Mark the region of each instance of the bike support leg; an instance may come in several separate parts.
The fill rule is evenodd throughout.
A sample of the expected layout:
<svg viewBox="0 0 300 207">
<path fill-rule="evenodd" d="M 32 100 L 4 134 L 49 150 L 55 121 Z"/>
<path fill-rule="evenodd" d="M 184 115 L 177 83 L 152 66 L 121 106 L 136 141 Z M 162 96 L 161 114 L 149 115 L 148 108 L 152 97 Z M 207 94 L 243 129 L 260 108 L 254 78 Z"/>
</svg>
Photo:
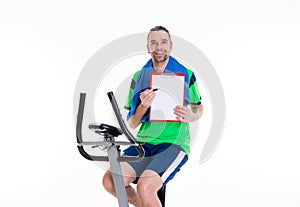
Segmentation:
<svg viewBox="0 0 300 207">
<path fill-rule="evenodd" d="M 109 148 L 108 151 L 108 155 L 111 169 L 112 173 L 113 180 L 116 192 L 116 195 L 118 199 L 119 207 L 129 207 L 127 195 L 123 179 L 123 177 L 120 163 L 118 160 L 120 153 L 117 148 L 113 143 Z"/>
</svg>

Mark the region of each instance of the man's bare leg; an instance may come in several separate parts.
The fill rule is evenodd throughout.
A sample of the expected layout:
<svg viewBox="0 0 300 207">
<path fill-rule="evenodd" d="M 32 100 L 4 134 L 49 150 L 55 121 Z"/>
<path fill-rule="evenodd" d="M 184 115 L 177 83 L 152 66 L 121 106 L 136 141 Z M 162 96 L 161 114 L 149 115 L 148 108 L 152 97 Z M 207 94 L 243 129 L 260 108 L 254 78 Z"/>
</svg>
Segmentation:
<svg viewBox="0 0 300 207">
<path fill-rule="evenodd" d="M 141 207 L 141 204 L 140 199 L 135 189 L 130 185 L 136 178 L 136 174 L 132 167 L 129 164 L 125 163 L 121 163 L 121 166 L 123 174 L 123 178 L 126 191 L 127 192 L 128 202 L 136 207 Z M 102 182 L 105 189 L 111 194 L 116 197 L 116 193 L 113 181 L 112 174 L 110 170 L 108 170 L 103 177 L 103 181 Z"/>
<path fill-rule="evenodd" d="M 137 190 L 142 206 L 143 207 L 161 207 L 161 203 L 157 195 L 157 191 L 162 187 L 163 183 L 161 177 L 155 172 L 151 170 L 146 170 L 139 179 L 139 180 L 137 184 Z"/>
</svg>

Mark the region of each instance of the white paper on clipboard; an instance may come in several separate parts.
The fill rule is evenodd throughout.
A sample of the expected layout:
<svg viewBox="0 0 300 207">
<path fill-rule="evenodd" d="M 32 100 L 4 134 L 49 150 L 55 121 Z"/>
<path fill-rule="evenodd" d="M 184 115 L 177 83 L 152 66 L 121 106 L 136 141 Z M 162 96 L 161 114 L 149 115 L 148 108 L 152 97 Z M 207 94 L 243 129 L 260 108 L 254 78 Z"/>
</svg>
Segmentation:
<svg viewBox="0 0 300 207">
<path fill-rule="evenodd" d="M 178 105 L 183 105 L 184 101 L 185 75 L 182 73 L 151 73 L 151 88 L 153 89 L 157 88 L 156 96 L 151 106 L 150 117 L 150 121 L 159 121 L 174 122 L 178 122 L 181 120 L 176 119 L 176 115 L 173 112 L 174 107 Z"/>
</svg>

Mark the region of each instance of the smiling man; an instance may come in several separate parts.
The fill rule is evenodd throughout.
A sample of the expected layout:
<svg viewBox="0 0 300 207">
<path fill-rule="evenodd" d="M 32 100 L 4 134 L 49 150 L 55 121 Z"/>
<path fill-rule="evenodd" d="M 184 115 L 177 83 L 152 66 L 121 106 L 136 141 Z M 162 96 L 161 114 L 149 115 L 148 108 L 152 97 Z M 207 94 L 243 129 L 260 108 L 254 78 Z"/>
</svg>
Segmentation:
<svg viewBox="0 0 300 207">
<path fill-rule="evenodd" d="M 137 140 L 141 143 L 145 151 L 145 157 L 141 162 L 121 163 L 123 175 L 129 202 L 137 207 L 160 207 L 161 204 L 157 196 L 157 191 L 169 182 L 186 162 L 190 152 L 190 138 L 189 123 L 198 120 L 202 115 L 203 111 L 203 107 L 201 103 L 201 97 L 198 90 L 196 78 L 193 71 L 180 64 L 177 60 L 170 55 L 173 46 L 169 32 L 164 26 L 156 26 L 150 30 L 147 39 L 147 50 L 151 58 L 142 69 L 136 72 L 133 77 L 125 107 L 129 110 L 127 119 L 129 124 L 132 128 L 136 128 L 140 126 L 137 136 Z M 150 108 L 156 94 L 155 90 L 150 90 L 150 74 L 154 72 L 165 73 L 177 73 L 184 74 L 185 78 L 185 91 L 184 104 L 174 107 L 173 112 L 178 120 L 175 122 L 151 122 L 149 119 Z M 111 172 L 107 171 L 103 178 L 103 184 L 105 189 L 113 195 L 116 195 Z M 124 150 L 124 154 L 130 156 L 136 156 L 137 154 L 134 147 L 130 147 Z M 137 192 L 130 184 L 137 180 Z"/>
<path fill-rule="evenodd" d="M 151 56 L 155 66 L 157 67 L 155 71 L 163 72 L 166 65 L 168 63 L 169 55 L 172 49 L 172 45 L 171 38 L 168 31 L 166 31 L 166 29 L 162 27 L 156 27 L 152 29 L 148 35 L 148 40 L 147 49 Z M 161 29 L 163 30 L 158 30 Z"/>
</svg>

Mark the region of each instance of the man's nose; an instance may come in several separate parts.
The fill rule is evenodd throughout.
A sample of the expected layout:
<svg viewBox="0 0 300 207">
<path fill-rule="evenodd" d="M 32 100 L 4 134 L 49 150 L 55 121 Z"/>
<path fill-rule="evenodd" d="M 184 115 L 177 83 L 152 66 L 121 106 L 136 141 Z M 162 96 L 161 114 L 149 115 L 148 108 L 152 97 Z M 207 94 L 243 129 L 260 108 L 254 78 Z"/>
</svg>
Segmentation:
<svg viewBox="0 0 300 207">
<path fill-rule="evenodd" d="M 158 50 L 162 48 L 162 44 L 158 42 L 157 44 L 156 42 L 156 49 L 158 49 Z"/>
</svg>

